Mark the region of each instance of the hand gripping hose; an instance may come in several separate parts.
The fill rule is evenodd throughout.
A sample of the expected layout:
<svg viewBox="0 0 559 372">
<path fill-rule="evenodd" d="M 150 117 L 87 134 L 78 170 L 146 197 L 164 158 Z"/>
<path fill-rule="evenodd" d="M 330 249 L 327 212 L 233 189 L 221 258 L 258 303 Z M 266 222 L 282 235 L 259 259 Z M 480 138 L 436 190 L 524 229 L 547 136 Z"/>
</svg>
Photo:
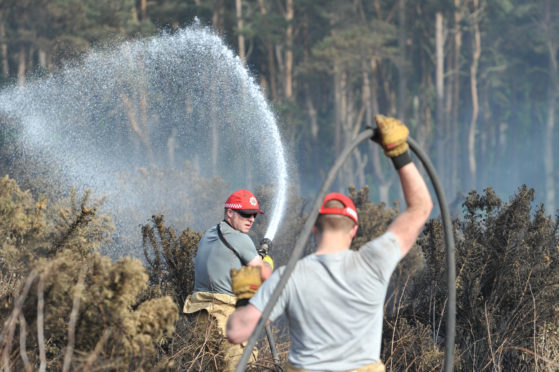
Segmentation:
<svg viewBox="0 0 559 372">
<path fill-rule="evenodd" d="M 239 363 L 236 368 L 235 372 L 243 372 L 253 349 L 263 329 L 272 310 L 280 296 L 297 262 L 301 256 L 319 212 L 322 201 L 334 180 L 338 171 L 352 151 L 360 144 L 373 136 L 373 129 L 367 129 L 358 135 L 352 143 L 344 149 L 329 172 L 313 204 L 312 208 L 294 248 L 293 252 L 277 285 L 263 311 L 262 315 L 249 339 Z M 430 178 L 439 202 L 447 251 L 447 270 L 448 302 L 444 368 L 445 372 L 453 371 L 453 361 L 455 326 L 456 293 L 455 280 L 454 240 L 451 221 L 447 202 L 441 185 L 430 160 L 413 139 L 408 137 L 408 142 L 412 150 L 422 163 Z"/>
</svg>

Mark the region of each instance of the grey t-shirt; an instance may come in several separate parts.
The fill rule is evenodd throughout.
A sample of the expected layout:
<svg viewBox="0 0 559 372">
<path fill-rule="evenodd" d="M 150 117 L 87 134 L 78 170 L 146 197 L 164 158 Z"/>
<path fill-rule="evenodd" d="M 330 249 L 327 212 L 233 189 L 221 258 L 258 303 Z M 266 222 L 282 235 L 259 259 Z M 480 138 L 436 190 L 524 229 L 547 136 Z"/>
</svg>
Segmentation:
<svg viewBox="0 0 559 372">
<path fill-rule="evenodd" d="M 195 261 L 195 281 L 194 292 L 203 292 L 220 293 L 233 295 L 231 284 L 230 268 L 240 269 L 242 265 L 239 259 L 219 238 L 216 226 L 213 226 L 205 232 L 199 243 Z M 245 262 L 249 262 L 257 256 L 257 252 L 254 244 L 249 236 L 233 228 L 223 220 L 220 224 L 221 232 L 226 240 L 237 252 Z"/>
<path fill-rule="evenodd" d="M 386 233 L 380 237 L 367 243 L 357 251 L 349 250 L 338 253 L 321 255 L 312 254 L 299 261 L 270 316 L 270 320 L 275 320 L 280 314 L 285 313 L 288 319 L 291 341 L 289 360 L 295 367 L 310 370 L 347 370 L 356 368 L 378 361 L 380 357 L 384 301 L 390 277 L 400 259 L 400 249 L 396 237 L 391 233 Z M 262 312 L 286 267 L 282 267 L 274 272 L 270 278 L 266 280 L 250 302 Z"/>
</svg>

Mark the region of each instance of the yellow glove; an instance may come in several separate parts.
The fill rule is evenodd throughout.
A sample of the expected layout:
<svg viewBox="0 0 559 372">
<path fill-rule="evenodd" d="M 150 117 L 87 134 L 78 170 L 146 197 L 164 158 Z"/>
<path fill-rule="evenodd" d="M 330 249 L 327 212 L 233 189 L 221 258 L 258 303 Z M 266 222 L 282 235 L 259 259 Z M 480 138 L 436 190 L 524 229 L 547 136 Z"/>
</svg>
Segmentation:
<svg viewBox="0 0 559 372">
<path fill-rule="evenodd" d="M 230 273 L 232 281 L 232 292 L 236 295 L 238 300 L 247 300 L 251 298 L 255 293 L 258 289 L 262 283 L 261 276 L 261 268 L 257 266 L 244 266 L 239 270 L 231 269 Z"/>
<path fill-rule="evenodd" d="M 375 119 L 380 135 L 380 139 L 376 139 L 382 146 L 387 156 L 392 158 L 400 155 L 404 153 L 408 150 L 409 146 L 407 142 L 407 138 L 409 134 L 409 129 L 399 120 L 394 118 L 376 114 Z"/>
<path fill-rule="evenodd" d="M 268 255 L 265 255 L 262 260 L 270 266 L 273 271 L 274 268 L 274 262 L 272 258 Z"/>
</svg>

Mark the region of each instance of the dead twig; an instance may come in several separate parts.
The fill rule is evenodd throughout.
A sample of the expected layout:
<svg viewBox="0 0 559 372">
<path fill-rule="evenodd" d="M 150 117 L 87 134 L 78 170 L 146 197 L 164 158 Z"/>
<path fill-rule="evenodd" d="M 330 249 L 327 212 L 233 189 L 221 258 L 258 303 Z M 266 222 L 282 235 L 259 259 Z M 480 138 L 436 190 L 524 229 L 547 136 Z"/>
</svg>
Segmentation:
<svg viewBox="0 0 559 372">
<path fill-rule="evenodd" d="M 41 372 L 45 372 L 47 363 L 46 360 L 46 354 L 44 342 L 45 341 L 44 334 L 44 280 L 46 275 L 44 274 L 40 277 L 37 289 L 37 332 L 39 352 L 40 363 L 39 370 Z"/>
<path fill-rule="evenodd" d="M 20 355 L 24 365 L 26 372 L 31 372 L 32 370 L 32 366 L 27 355 L 26 346 L 26 322 L 24 317 L 23 314 L 19 314 L 20 334 Z"/>
<path fill-rule="evenodd" d="M 93 352 L 88 356 L 86 360 L 86 364 L 83 369 L 83 372 L 89 372 L 93 364 L 96 360 L 99 354 L 112 333 L 112 328 L 105 328 L 101 337 L 97 343 L 95 347 Z"/>
<path fill-rule="evenodd" d="M 490 323 L 488 314 L 487 309 L 487 305 L 485 302 L 484 307 L 484 314 L 486 323 L 488 338 L 488 345 L 494 367 L 497 367 L 497 363 L 495 357 L 495 352 L 493 349 L 492 341 L 491 336 Z"/>
<path fill-rule="evenodd" d="M 4 328 L 0 334 L 0 343 L 4 344 L 2 352 L 2 367 L 5 372 L 10 371 L 10 356 L 13 339 L 18 318 L 21 313 L 24 302 L 27 297 L 31 286 L 38 275 L 38 271 L 34 270 L 28 276 L 23 289 L 15 304 L 14 309 L 5 323 Z"/>
<path fill-rule="evenodd" d="M 87 265 L 84 264 L 80 270 L 78 282 L 75 288 L 73 299 L 73 304 L 71 312 L 70 317 L 68 328 L 68 343 L 65 354 L 64 359 L 63 367 L 62 371 L 66 372 L 70 371 L 71 361 L 75 344 L 75 330 L 78 316 L 79 312 L 80 302 L 80 298 L 84 289 L 85 276 L 87 272 Z"/>
</svg>

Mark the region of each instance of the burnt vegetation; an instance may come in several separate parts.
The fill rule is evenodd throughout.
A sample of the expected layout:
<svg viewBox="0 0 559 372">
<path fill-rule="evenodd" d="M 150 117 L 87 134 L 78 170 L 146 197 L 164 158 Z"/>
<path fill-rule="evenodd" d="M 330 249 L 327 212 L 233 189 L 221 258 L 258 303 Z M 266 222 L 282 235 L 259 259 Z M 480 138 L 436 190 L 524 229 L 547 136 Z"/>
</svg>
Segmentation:
<svg viewBox="0 0 559 372">
<path fill-rule="evenodd" d="M 0 179 L 0 355 L 2 370 L 87 370 L 91 371 L 164 370 L 220 371 L 219 339 L 210 328 L 202 330 L 180 311 L 187 295 L 192 292 L 194 281 L 193 261 L 201 234 L 188 228 L 179 233 L 165 224 L 164 216 L 153 216 L 141 229 L 144 245 L 144 263 L 134 258 L 124 258 L 114 261 L 98 252 L 108 242 L 113 229 L 110 219 L 97 211 L 103 200 L 95 200 L 88 194 L 69 193 L 69 197 L 54 203 L 21 190 L 8 176 Z M 544 205 L 534 205 L 534 190 L 522 186 L 508 202 L 502 201 L 491 188 L 480 194 L 472 190 L 463 204 L 463 215 L 453 221 L 456 242 L 457 300 L 455 364 L 457 370 L 549 371 L 559 369 L 559 273 L 558 218 L 547 215 Z M 399 264 L 393 276 L 385 308 L 382 356 L 388 370 L 439 370 L 442 365 L 446 327 L 447 294 L 445 252 L 441 222 L 435 218 L 427 223 L 415 249 Z M 369 200 L 369 188 L 358 190 L 351 188 L 349 192 L 359 211 L 360 227 L 353 249 L 383 232 L 398 213 L 399 205 L 375 204 Z M 286 223 L 277 235 L 272 253 L 281 264 L 286 262 L 305 216 L 303 199 L 293 196 L 285 217 Z M 267 343 L 263 339 L 259 344 L 259 359 L 253 370 L 270 370 L 273 364 Z M 275 331 L 282 362 L 286 362 L 289 338 L 276 323 Z M 261 187 L 257 193 L 264 206 L 272 202 L 274 193 L 271 187 Z M 267 220 L 255 226 L 256 235 L 262 235 Z"/>
</svg>

